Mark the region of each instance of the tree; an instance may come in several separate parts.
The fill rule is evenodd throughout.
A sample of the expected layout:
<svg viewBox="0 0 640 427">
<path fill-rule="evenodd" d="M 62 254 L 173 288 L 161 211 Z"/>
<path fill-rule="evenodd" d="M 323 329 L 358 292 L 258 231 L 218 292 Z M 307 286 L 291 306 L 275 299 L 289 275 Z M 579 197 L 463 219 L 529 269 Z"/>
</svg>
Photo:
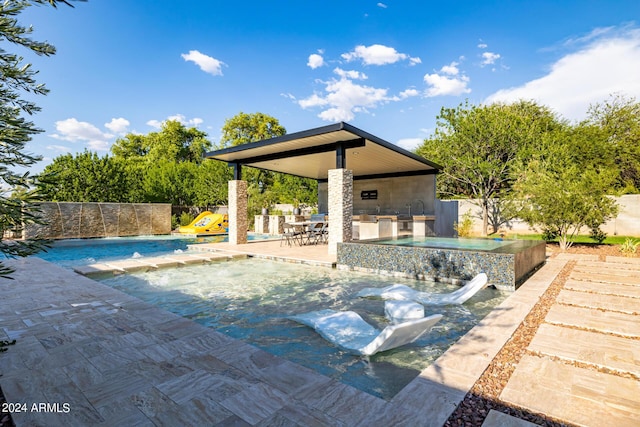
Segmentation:
<svg viewBox="0 0 640 427">
<path fill-rule="evenodd" d="M 146 161 L 151 163 L 162 160 L 169 160 L 179 162 L 188 161 L 198 163 L 202 162 L 204 154 L 211 148 L 211 142 L 206 138 L 208 134 L 195 128 L 187 128 L 180 122 L 171 120 L 163 122 L 160 132 L 152 132 L 147 135 L 128 134 L 123 138 L 116 140 L 111 149 L 112 154 L 118 158 L 136 158 L 143 157 Z"/>
<path fill-rule="evenodd" d="M 272 138 L 286 134 L 285 128 L 279 124 L 278 120 L 268 115 L 261 113 L 248 114 L 241 112 L 235 116 L 226 120 L 222 130 L 222 135 L 220 143 L 220 148 L 224 148 Z"/>
<path fill-rule="evenodd" d="M 134 195 L 139 185 L 139 173 L 135 173 L 132 162 L 128 162 L 107 156 L 100 157 L 95 153 L 86 150 L 75 155 L 67 154 L 56 157 L 50 164 L 46 166 L 43 173 L 48 178 L 39 184 L 41 193 L 45 199 L 53 201 L 84 202 L 131 202 L 138 201 Z"/>
<path fill-rule="evenodd" d="M 487 235 L 490 215 L 497 203 L 501 203 L 500 196 L 510 189 L 513 181 L 511 170 L 515 160 L 529 156 L 535 152 L 537 142 L 544 133 L 563 126 L 549 109 L 530 101 L 521 101 L 513 104 L 499 104 L 472 106 L 467 102 L 455 108 L 442 108 L 437 120 L 437 127 L 434 135 L 423 143 L 417 150 L 418 154 L 445 166 L 438 180 L 438 192 L 440 196 L 457 197 L 467 197 L 477 200 L 482 210 L 483 235 Z M 494 223 L 494 233 L 499 225 Z"/>
<path fill-rule="evenodd" d="M 513 172 L 515 179 L 512 196 L 514 201 L 520 208 L 517 215 L 531 226 L 540 230 L 546 235 L 558 238 L 560 248 L 564 251 L 571 246 L 573 238 L 584 227 L 599 230 L 599 226 L 616 215 L 617 209 L 615 202 L 608 194 L 617 176 L 617 171 L 606 166 L 606 162 L 599 162 L 594 158 L 586 159 L 577 147 L 584 146 L 593 141 L 584 138 L 590 134 L 579 128 L 559 131 L 547 134 L 541 142 L 541 150 L 526 163 L 521 161 L 515 166 Z"/>
<path fill-rule="evenodd" d="M 588 112 L 589 116 L 585 124 L 596 126 L 602 131 L 602 137 L 605 141 L 606 155 L 612 156 L 613 160 L 612 167 L 618 168 L 618 175 L 614 187 L 624 193 L 640 193 L 640 103 L 636 102 L 634 98 L 628 98 L 621 95 L 613 95 L 611 99 L 591 106 Z"/>
<path fill-rule="evenodd" d="M 0 251 L 9 256 L 26 256 L 37 252 L 43 248 L 45 242 L 37 239 L 19 240 L 8 242 L 4 241 L 5 231 L 11 230 L 20 233 L 24 224 L 38 222 L 37 209 L 38 193 L 34 189 L 35 180 L 28 173 L 18 173 L 14 167 L 30 167 L 42 158 L 25 153 L 25 146 L 35 134 L 42 132 L 32 121 L 27 120 L 25 116 L 31 116 L 41 109 L 32 101 L 24 96 L 45 95 L 49 92 L 43 84 L 38 84 L 35 79 L 36 71 L 28 64 L 23 64 L 23 58 L 2 48 L 0 53 L 0 175 L 1 182 L 0 210 Z M 57 3 L 70 4 L 63 0 L 18 0 L 0 2 L 0 40 L 28 50 L 38 55 L 49 56 L 55 54 L 55 48 L 50 43 L 34 41 L 30 37 L 34 29 L 19 24 L 17 18 L 22 11 L 33 4 L 49 4 L 56 7 Z M 9 277 L 13 270 L 0 263 L 0 277 Z M 5 196 L 13 191 L 13 197 Z"/>
</svg>

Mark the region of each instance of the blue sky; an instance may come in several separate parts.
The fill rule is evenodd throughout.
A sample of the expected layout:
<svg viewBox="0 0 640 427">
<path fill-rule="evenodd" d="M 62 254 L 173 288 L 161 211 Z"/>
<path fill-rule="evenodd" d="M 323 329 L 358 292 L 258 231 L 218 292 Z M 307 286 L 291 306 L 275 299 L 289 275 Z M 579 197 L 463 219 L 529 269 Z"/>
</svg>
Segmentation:
<svg viewBox="0 0 640 427">
<path fill-rule="evenodd" d="M 33 39 L 50 41 L 57 49 L 57 55 L 45 59 L 19 51 L 40 72 L 37 79 L 52 91 L 36 100 L 43 110 L 32 119 L 44 132 L 34 137 L 27 149 L 45 158 L 34 170 L 40 170 L 59 154 L 81 152 L 86 148 L 104 155 L 117 138 L 129 132 L 145 134 L 157 129 L 163 120 L 176 119 L 205 131 L 214 144 L 218 142 L 224 121 L 240 112 L 268 114 L 278 119 L 289 133 L 343 121 L 411 150 L 434 131 L 441 107 L 454 107 L 468 100 L 473 104 L 531 99 L 548 106 L 568 120 L 583 120 L 590 104 L 606 100 L 613 92 L 640 99 L 640 1 L 422 1 L 246 1 L 241 3 L 217 1 L 134 0 L 91 0 L 77 3 L 74 8 L 33 6 L 18 18 L 23 25 L 34 25 Z"/>
</svg>

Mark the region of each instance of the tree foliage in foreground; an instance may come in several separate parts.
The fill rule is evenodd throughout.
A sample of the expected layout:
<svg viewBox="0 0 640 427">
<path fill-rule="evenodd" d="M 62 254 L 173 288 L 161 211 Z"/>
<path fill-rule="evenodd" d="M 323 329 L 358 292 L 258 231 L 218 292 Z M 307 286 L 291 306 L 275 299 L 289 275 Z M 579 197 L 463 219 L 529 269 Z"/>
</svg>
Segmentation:
<svg viewBox="0 0 640 427">
<path fill-rule="evenodd" d="M 31 100 L 34 95 L 45 95 L 49 92 L 44 85 L 37 83 L 35 76 L 37 72 L 28 64 L 23 63 L 23 57 L 9 51 L 10 47 L 23 48 L 43 57 L 55 54 L 55 47 L 48 43 L 35 41 L 31 37 L 34 28 L 22 26 L 18 22 L 18 16 L 28 7 L 34 4 L 49 4 L 55 6 L 59 3 L 68 3 L 58 0 L 24 1 L 5 1 L 0 3 L 0 41 L 3 45 L 0 49 L 0 180 L 0 245 L 0 252 L 8 256 L 26 256 L 37 252 L 43 248 L 45 242 L 35 239 L 8 241 L 4 240 L 5 232 L 21 233 L 24 224 L 37 222 L 37 202 L 40 196 L 32 188 L 36 182 L 29 174 L 16 172 L 15 167 L 28 167 L 39 161 L 40 157 L 31 155 L 25 152 L 25 146 L 35 134 L 42 132 L 28 117 L 39 111 L 39 107 Z M 0 263 L 0 277 L 9 277 L 13 270 Z M 6 196 L 12 191 L 12 196 Z"/>
</svg>

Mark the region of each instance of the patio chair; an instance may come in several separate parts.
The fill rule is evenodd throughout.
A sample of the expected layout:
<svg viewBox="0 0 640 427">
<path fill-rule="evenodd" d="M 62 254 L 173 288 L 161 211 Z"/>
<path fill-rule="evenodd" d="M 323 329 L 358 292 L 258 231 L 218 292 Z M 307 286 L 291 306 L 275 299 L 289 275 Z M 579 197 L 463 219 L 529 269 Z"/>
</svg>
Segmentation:
<svg viewBox="0 0 640 427">
<path fill-rule="evenodd" d="M 313 328 L 324 338 L 342 349 L 354 354 L 368 356 L 405 345 L 415 341 L 430 330 L 443 316 L 438 314 L 385 327 L 381 332 L 363 320 L 361 316 L 355 312 L 349 311 L 340 312 L 328 309 L 288 317 L 290 319 Z"/>
<path fill-rule="evenodd" d="M 395 284 L 384 288 L 364 288 L 356 295 L 360 297 L 375 297 L 387 300 L 414 301 L 424 305 L 439 305 L 462 304 L 464 303 L 482 289 L 487 286 L 488 278 L 485 273 L 480 273 L 459 289 L 451 293 L 439 294 L 417 291 L 407 286 L 399 284 Z"/>
<path fill-rule="evenodd" d="M 306 237 L 306 244 L 316 244 L 319 242 L 324 242 L 324 237 L 326 233 L 326 223 L 322 222 L 319 222 L 312 225 L 307 232 Z"/>
<path fill-rule="evenodd" d="M 298 241 L 299 244 L 301 244 L 301 234 L 296 227 L 287 223 L 283 223 L 283 233 L 281 237 L 280 246 L 282 246 L 282 241 L 286 241 L 287 245 L 290 246 Z"/>
</svg>

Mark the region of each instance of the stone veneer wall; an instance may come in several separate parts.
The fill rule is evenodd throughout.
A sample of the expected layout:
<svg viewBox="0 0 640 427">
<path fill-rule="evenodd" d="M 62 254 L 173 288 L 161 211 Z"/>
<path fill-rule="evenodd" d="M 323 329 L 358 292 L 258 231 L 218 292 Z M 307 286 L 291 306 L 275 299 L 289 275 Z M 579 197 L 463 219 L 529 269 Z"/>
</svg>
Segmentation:
<svg viewBox="0 0 640 427">
<path fill-rule="evenodd" d="M 57 239 L 111 237 L 162 234 L 169 234 L 171 230 L 171 204 L 138 204 L 116 203 L 66 202 L 43 202 L 39 204 L 40 210 L 39 216 L 45 220 L 46 224 L 29 224 L 24 228 L 23 238 L 36 238 Z"/>
<path fill-rule="evenodd" d="M 339 242 L 347 242 L 352 240 L 353 223 L 353 171 L 344 169 L 333 169 L 328 171 L 328 215 L 329 219 L 328 230 L 328 254 L 337 254 L 337 246 Z"/>
<path fill-rule="evenodd" d="M 242 180 L 233 180 L 228 182 L 229 214 L 229 244 L 243 244 L 247 243 L 248 220 L 247 207 L 248 203 L 247 182 Z"/>
<path fill-rule="evenodd" d="M 448 281 L 467 280 L 482 272 L 488 274 L 489 284 L 501 290 L 513 291 L 525 281 L 531 273 L 544 263 L 546 246 L 544 242 L 530 241 L 515 241 L 511 245 L 490 251 L 457 250 L 421 247 L 400 246 L 353 242 L 338 244 L 337 269 L 354 270 L 426 280 Z"/>
</svg>

